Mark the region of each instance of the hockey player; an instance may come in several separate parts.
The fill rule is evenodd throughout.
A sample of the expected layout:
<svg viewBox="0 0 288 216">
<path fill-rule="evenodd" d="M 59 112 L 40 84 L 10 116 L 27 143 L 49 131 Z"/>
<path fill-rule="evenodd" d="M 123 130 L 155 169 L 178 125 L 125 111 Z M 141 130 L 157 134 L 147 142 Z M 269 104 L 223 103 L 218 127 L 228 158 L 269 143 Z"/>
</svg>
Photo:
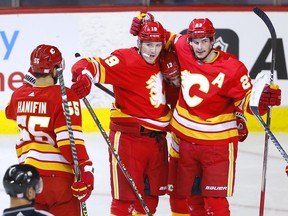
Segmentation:
<svg viewBox="0 0 288 216">
<path fill-rule="evenodd" d="M 165 138 L 167 128 L 172 114 L 169 107 L 166 103 L 163 78 L 158 63 L 159 55 L 165 43 L 165 32 L 161 24 L 157 22 L 146 22 L 142 27 L 139 33 L 136 47 L 115 50 L 112 54 L 105 58 L 97 57 L 84 58 L 76 62 L 72 68 L 72 78 L 74 83 L 71 88 L 82 98 L 89 94 L 93 83 L 103 83 L 112 84 L 114 89 L 115 101 L 111 109 L 109 138 L 111 142 L 136 185 L 151 213 L 155 213 L 158 202 L 158 196 L 166 194 L 167 184 L 168 156 L 167 143 Z M 144 210 L 110 152 L 109 160 L 110 164 L 111 186 L 112 198 L 110 214 L 116 216 L 124 216 L 131 215 L 134 208 L 134 215 L 147 215 Z"/>
<path fill-rule="evenodd" d="M 159 62 L 161 71 L 165 80 L 171 85 L 172 85 L 177 88 L 180 88 L 181 83 L 180 72 L 180 68 L 178 59 L 176 54 L 174 50 L 170 49 L 168 50 L 163 50 L 161 54 L 160 60 Z"/>
<path fill-rule="evenodd" d="M 172 111 L 175 108 L 178 97 L 179 92 L 181 83 L 180 72 L 180 68 L 178 60 L 176 55 L 174 51 L 172 50 L 162 50 L 159 61 L 160 67 L 161 72 L 166 83 L 166 96 L 167 102 L 171 107 Z"/>
<path fill-rule="evenodd" d="M 179 155 L 179 143 L 180 139 L 172 132 L 171 135 L 171 141 L 169 155 L 169 161 L 168 184 L 167 192 L 169 195 L 169 200 L 171 208 L 173 215 L 185 214 L 189 214 L 189 202 L 190 198 L 177 197 L 177 190 L 176 186 L 177 178 L 177 170 Z M 167 94 L 174 95 L 174 96 L 169 98 L 175 101 L 170 103 L 176 105 L 175 99 L 175 93 L 177 96 L 177 100 L 179 92 L 181 83 L 181 78 L 179 62 L 176 53 L 171 49 L 167 51 L 162 51 L 160 61 L 160 68 L 164 78 L 170 85 L 170 91 L 167 91 Z M 236 112 L 236 119 L 238 131 L 238 137 L 240 142 L 243 142 L 247 138 L 248 134 L 248 129 L 246 123 L 246 119 L 242 112 Z M 178 208 L 174 209 L 176 205 Z M 173 109 L 176 106 L 172 106 Z M 192 201 L 193 203 L 193 196 Z"/>
<path fill-rule="evenodd" d="M 174 51 L 170 49 L 170 50 L 166 51 L 162 51 L 160 59 L 160 66 L 161 72 L 164 78 L 170 86 L 171 89 L 167 90 L 166 95 L 169 95 L 168 100 L 169 98 L 169 104 L 172 105 L 173 110 L 176 104 L 175 98 L 177 101 L 181 83 L 181 77 L 180 67 L 177 55 Z M 240 142 L 242 142 L 247 138 L 248 134 L 248 129 L 246 123 L 246 118 L 243 113 L 239 112 L 239 109 L 237 113 L 236 111 L 236 118 L 238 133 L 238 138 Z"/>
<path fill-rule="evenodd" d="M 215 40 L 215 29 L 211 21 L 207 18 L 193 19 L 190 24 L 186 35 L 178 35 L 170 33 L 167 44 L 171 44 L 178 57 L 181 69 L 181 87 L 178 100 L 170 124 L 172 132 L 176 134 L 179 139 L 179 158 L 177 170 L 177 196 L 185 198 L 189 197 L 190 215 L 203 215 L 226 216 L 230 215 L 229 204 L 226 197 L 233 195 L 235 176 L 235 172 L 238 144 L 238 136 L 235 111 L 239 110 L 251 113 L 249 109 L 249 103 L 252 85 L 248 72 L 244 64 L 231 55 L 213 48 Z M 262 91 L 258 107 L 261 114 L 267 112 L 268 106 L 281 105 L 281 91 L 277 85 L 271 86 L 267 85 Z M 182 210 L 175 202 L 174 210 L 178 213 L 177 209 Z M 131 28 L 131 33 L 138 34 L 135 28 Z M 140 23 L 134 17 L 132 25 L 137 21 L 136 27 Z"/>
<path fill-rule="evenodd" d="M 70 89 L 66 88 L 68 103 L 70 111 L 72 128 L 76 147 L 81 178 L 79 182 L 75 182 L 75 176 L 73 172 L 74 165 L 71 150 L 68 131 L 65 117 L 62 105 L 62 98 L 59 84 L 57 86 L 58 73 L 56 69 L 64 66 L 61 52 L 54 46 L 41 44 L 32 51 L 30 58 L 30 70 L 37 79 L 33 87 L 31 84 L 25 84 L 13 92 L 10 102 L 6 108 L 6 118 L 15 120 L 20 131 L 20 138 L 16 145 L 16 150 L 19 163 L 30 164 L 37 168 L 43 180 L 44 184 L 43 192 L 36 197 L 35 204 L 35 208 L 45 210 L 56 215 L 81 216 L 80 203 L 88 198 L 93 190 L 94 178 L 92 171 L 92 163 L 89 159 L 83 140 L 81 111 L 79 99 L 75 93 Z"/>
<path fill-rule="evenodd" d="M 18 216 L 22 215 L 29 216 L 54 216 L 48 212 L 44 211 L 36 210 L 34 207 L 33 203 L 37 194 L 41 193 L 43 187 L 43 183 L 39 173 L 36 168 L 31 165 L 27 164 L 17 164 L 9 167 L 6 171 L 3 178 L 3 185 L 6 192 L 10 197 L 10 208 L 6 208 L 3 212 L 3 216 Z"/>
</svg>

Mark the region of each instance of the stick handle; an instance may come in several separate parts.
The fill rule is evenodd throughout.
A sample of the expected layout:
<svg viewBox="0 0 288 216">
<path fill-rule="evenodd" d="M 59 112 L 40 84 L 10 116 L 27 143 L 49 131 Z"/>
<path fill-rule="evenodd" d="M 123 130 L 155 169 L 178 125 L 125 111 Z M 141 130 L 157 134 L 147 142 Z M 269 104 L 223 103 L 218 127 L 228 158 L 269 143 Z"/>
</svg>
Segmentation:
<svg viewBox="0 0 288 216">
<path fill-rule="evenodd" d="M 65 114 L 66 122 L 68 130 L 70 144 L 72 155 L 74 166 L 74 171 L 77 181 L 79 181 L 81 177 L 80 174 L 80 172 L 78 158 L 75 142 L 73 132 L 71 118 L 69 110 L 68 101 L 65 85 L 64 80 L 62 67 L 57 69 L 59 81 L 61 90 L 62 100 L 63 105 Z M 87 207 L 85 202 L 80 202 L 81 207 L 83 216 L 88 216 L 88 214 Z"/>
</svg>

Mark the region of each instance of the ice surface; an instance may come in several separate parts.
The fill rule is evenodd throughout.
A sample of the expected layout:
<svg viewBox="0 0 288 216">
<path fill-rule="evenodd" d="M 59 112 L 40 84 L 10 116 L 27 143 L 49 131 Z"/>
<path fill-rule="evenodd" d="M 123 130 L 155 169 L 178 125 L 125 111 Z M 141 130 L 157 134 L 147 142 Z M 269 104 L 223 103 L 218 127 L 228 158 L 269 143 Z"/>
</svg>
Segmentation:
<svg viewBox="0 0 288 216">
<path fill-rule="evenodd" d="M 236 182 L 235 192 L 233 197 L 229 198 L 231 212 L 231 216 L 254 216 L 259 215 L 259 209 L 261 185 L 262 169 L 264 146 L 264 133 L 250 133 L 246 141 L 239 144 L 239 152 L 237 161 Z M 94 163 L 95 171 L 95 189 L 87 202 L 88 214 L 92 216 L 109 216 L 110 196 L 108 153 L 108 147 L 100 133 L 85 133 L 86 143 L 90 156 Z M 271 141 L 269 143 L 267 176 L 266 178 L 265 216 L 288 216 L 288 178 L 285 173 L 286 162 Z M 2 155 L 0 158 L 0 176 L 2 180 L 5 170 L 11 165 L 17 162 L 14 146 L 17 139 L 18 135 L 2 135 L 0 137 L 1 142 L 0 147 Z M 160 200 L 157 212 L 155 216 L 170 216 L 168 196 L 162 196 Z M 0 215 L 4 208 L 9 207 L 9 197 L 5 194 L 2 183 L 0 185 Z M 275 133 L 276 137 L 287 153 L 288 151 L 288 133 Z"/>
</svg>

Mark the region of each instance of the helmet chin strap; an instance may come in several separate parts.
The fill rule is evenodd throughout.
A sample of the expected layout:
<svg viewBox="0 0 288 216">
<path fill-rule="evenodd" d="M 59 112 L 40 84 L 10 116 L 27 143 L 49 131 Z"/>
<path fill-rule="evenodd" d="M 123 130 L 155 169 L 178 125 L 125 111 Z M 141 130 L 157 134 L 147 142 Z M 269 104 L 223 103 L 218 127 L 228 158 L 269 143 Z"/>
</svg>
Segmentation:
<svg viewBox="0 0 288 216">
<path fill-rule="evenodd" d="M 53 71 L 51 75 L 52 76 L 54 85 L 56 85 L 58 81 L 58 73 L 54 73 L 56 74 L 54 75 Z M 54 70 L 55 70 L 55 69 L 54 68 Z"/>
</svg>

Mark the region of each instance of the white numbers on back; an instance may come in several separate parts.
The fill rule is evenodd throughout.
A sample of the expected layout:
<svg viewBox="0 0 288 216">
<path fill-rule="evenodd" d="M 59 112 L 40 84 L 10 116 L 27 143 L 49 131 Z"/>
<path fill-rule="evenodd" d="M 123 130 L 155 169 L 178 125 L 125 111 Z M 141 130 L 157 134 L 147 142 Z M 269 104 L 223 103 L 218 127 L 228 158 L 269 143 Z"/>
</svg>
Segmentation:
<svg viewBox="0 0 288 216">
<path fill-rule="evenodd" d="M 36 116 L 28 116 L 25 115 L 21 116 L 17 116 L 17 123 L 18 123 L 22 139 L 21 141 L 31 141 L 30 133 L 35 139 L 35 141 L 49 143 L 54 146 L 54 142 L 52 138 L 46 133 L 41 130 L 41 128 L 48 128 L 50 119 L 50 117 Z M 28 122 L 27 120 L 28 117 Z M 27 121 L 27 126 L 26 124 Z"/>
</svg>

